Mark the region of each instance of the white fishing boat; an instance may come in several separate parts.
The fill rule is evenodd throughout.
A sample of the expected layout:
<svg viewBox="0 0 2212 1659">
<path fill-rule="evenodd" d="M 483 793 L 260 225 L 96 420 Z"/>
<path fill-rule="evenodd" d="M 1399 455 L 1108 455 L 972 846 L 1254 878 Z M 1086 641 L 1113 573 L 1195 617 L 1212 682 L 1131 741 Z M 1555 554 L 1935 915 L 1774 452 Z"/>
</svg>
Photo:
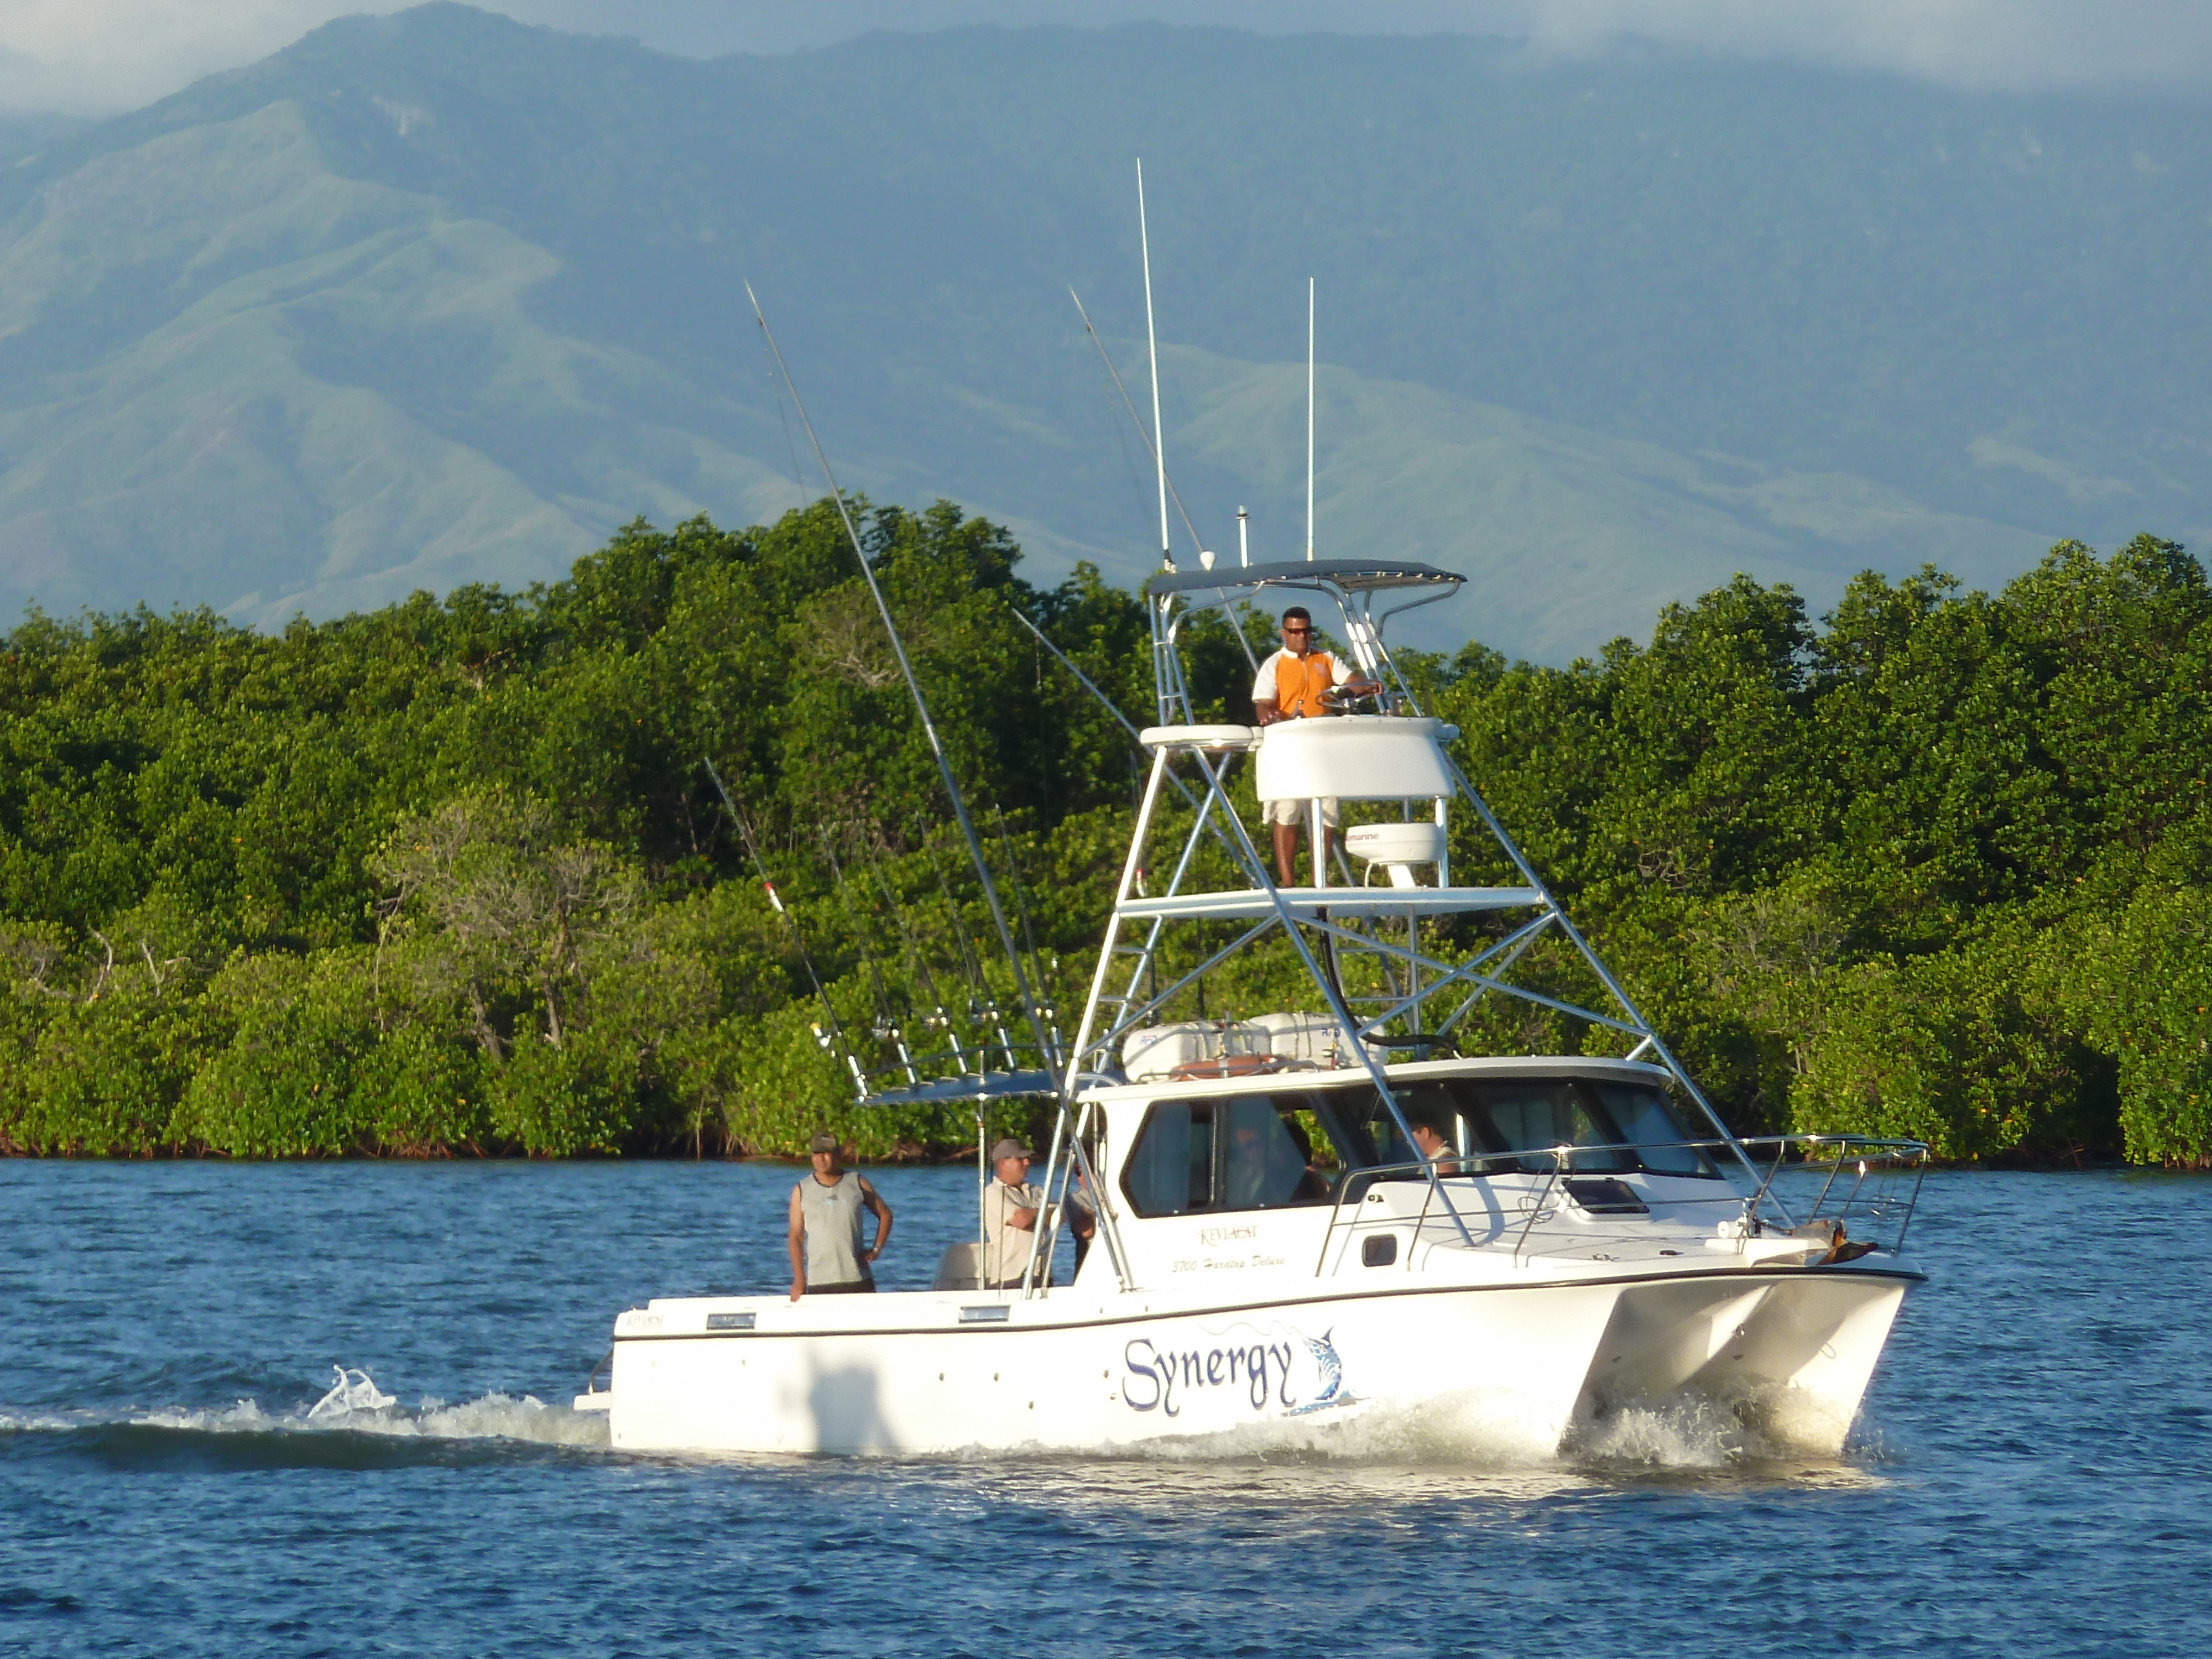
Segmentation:
<svg viewBox="0 0 2212 1659">
<path fill-rule="evenodd" d="M 1180 1437 L 1324 1437 L 1375 1418 L 1542 1456 L 1573 1447 L 1628 1411 L 1691 1406 L 1731 1413 L 1775 1444 L 1834 1455 L 1843 1449 L 1907 1289 L 1922 1278 L 1900 1260 L 1927 1149 L 1913 1142 L 1814 1137 L 1736 1138 L 1569 918 L 1451 756 L 1452 729 L 1424 712 L 1384 639 L 1391 615 L 1451 595 L 1463 579 L 1419 562 L 1312 560 L 1279 562 L 1182 571 L 1168 555 L 1165 464 L 1160 463 L 1163 572 L 1148 584 L 1157 723 L 1139 733 L 1150 769 L 1076 1036 L 1062 1043 L 1038 1006 L 949 766 L 943 777 L 1012 970 L 1030 1065 L 1000 1029 L 998 1069 L 957 1046 L 955 1074 L 931 1077 L 900 1047 L 901 1091 L 969 1097 L 1048 1091 L 1058 1104 L 1043 1185 L 1051 1208 L 1012 1288 L 982 1288 L 978 1243 L 946 1241 L 935 1288 L 860 1296 L 659 1297 L 617 1318 L 605 1380 L 574 1402 L 607 1413 L 617 1448 L 738 1452 L 939 1453 L 1115 1448 Z M 1182 647 L 1192 617 L 1290 593 L 1311 599 L 1373 690 L 1334 715 L 1251 726 L 1195 720 Z M 1302 978 L 1298 1001 L 1245 1018 L 1173 1019 L 1207 977 L 1265 950 Z M 1579 1036 L 1572 1054 L 1460 1054 L 1455 1039 L 1486 999 L 1516 999 Z M 1282 884 L 1243 821 L 1253 804 L 1302 803 L 1305 881 Z M 1087 1253 L 1065 1243 L 1056 1222 L 1073 1194 L 1096 1218 Z M 1562 991 L 1562 962 L 1595 990 L 1593 1007 Z M 1462 884 L 1454 862 L 1496 878 Z"/>
<path fill-rule="evenodd" d="M 784 1296 L 659 1298 L 616 1321 L 610 1382 L 576 1404 L 608 1410 L 617 1447 L 808 1452 L 1103 1448 L 1279 1423 L 1309 1427 L 1377 1412 L 1437 1421 L 1501 1443 L 1548 1453 L 1627 1407 L 1705 1399 L 1744 1415 L 1776 1442 L 1833 1455 L 1844 1443 L 1913 1273 L 1899 1261 L 1924 1150 L 1911 1142 L 1732 1137 L 1512 844 L 1449 756 L 1450 729 L 1418 712 L 1389 654 L 1376 600 L 1447 591 L 1459 579 L 1419 564 L 1267 565 L 1156 578 L 1151 590 L 1164 720 L 1141 734 L 1152 766 L 1079 1031 L 1045 1185 L 1060 1203 L 1075 1182 L 1097 1197 L 1096 1243 L 1071 1275 L 1057 1235 L 1045 1229 L 1020 1289 L 973 1289 L 973 1243 L 950 1246 L 938 1289 L 793 1301 Z M 1251 727 L 1186 722 L 1176 633 L 1193 608 L 1289 586 L 1334 601 L 1359 667 L 1386 687 L 1373 712 Z M 1293 947 L 1320 1012 L 1238 1021 L 1150 1023 L 1205 973 L 1273 938 Z M 1439 1051 L 1483 996 L 1518 996 L 1620 1038 L 1620 1056 L 1385 1058 Z M 1261 797 L 1371 810 L 1301 886 L 1279 886 L 1245 828 L 1228 786 L 1249 758 Z M 1509 981 L 1507 970 L 1542 937 L 1565 942 L 1613 994 L 1611 1011 L 1578 1007 Z M 1450 872 L 1451 827 L 1471 812 L 1517 875 L 1512 885 L 1457 885 Z M 1468 917 L 1489 924 L 1480 948 L 1443 953 L 1424 939 Z M 1207 948 L 1170 951 L 1176 933 L 1212 930 Z M 1157 892 L 1139 885 L 1146 868 L 1173 871 Z M 1165 811 L 1176 783 L 1196 805 Z"/>
</svg>

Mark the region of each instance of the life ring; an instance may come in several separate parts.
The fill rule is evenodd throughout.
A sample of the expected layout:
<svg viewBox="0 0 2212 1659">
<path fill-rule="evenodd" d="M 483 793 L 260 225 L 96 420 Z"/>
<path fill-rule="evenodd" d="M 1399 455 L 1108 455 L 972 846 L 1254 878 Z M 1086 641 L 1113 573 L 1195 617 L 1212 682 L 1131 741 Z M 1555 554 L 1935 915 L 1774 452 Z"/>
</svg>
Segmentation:
<svg viewBox="0 0 2212 1659">
<path fill-rule="evenodd" d="M 1282 1068 L 1283 1062 L 1273 1054 L 1227 1055 L 1183 1061 L 1171 1068 L 1167 1074 L 1170 1081 L 1180 1081 L 1260 1075 Z"/>
</svg>

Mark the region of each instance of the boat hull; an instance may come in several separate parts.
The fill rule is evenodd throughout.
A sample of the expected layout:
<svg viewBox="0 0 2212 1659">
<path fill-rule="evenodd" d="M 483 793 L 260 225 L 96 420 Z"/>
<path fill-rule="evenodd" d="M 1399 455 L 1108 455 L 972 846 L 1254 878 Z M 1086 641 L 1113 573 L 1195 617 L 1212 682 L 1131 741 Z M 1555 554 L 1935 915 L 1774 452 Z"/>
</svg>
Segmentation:
<svg viewBox="0 0 2212 1659">
<path fill-rule="evenodd" d="M 1182 1305 L 1121 1296 L 1078 1304 L 1065 1289 L 1041 1300 L 983 1301 L 972 1294 L 915 1292 L 824 1304 L 664 1303 L 624 1317 L 607 1394 L 579 1401 L 608 1408 L 613 1443 L 625 1449 L 717 1452 L 939 1454 L 976 1450 L 1105 1450 L 1176 1438 L 1229 1436 L 1253 1445 L 1307 1442 L 1358 1420 L 1416 1431 L 1445 1425 L 1454 1441 L 1511 1456 L 1553 1456 L 1573 1435 L 1628 1406 L 1693 1395 L 1755 1405 L 1769 1433 L 1808 1452 L 1839 1451 L 1908 1284 L 1917 1276 L 1893 1271 L 1794 1269 L 1499 1285 L 1425 1285 L 1376 1292 L 1294 1296 L 1240 1306 Z M 757 1328 L 707 1330 L 708 1317 Z"/>
</svg>

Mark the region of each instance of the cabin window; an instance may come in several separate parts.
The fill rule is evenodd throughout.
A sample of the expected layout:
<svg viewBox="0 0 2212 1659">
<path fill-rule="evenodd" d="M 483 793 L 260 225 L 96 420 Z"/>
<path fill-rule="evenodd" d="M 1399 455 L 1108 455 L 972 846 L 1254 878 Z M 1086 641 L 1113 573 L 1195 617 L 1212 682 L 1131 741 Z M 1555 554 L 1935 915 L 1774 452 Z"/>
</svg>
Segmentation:
<svg viewBox="0 0 2212 1659">
<path fill-rule="evenodd" d="M 1688 1139 L 1662 1091 L 1646 1084 L 1574 1077 L 1411 1079 L 1395 1091 L 1398 1104 L 1408 1121 L 1431 1124 L 1464 1160 L 1466 1173 L 1548 1172 L 1553 1165 L 1548 1152 L 1558 1146 L 1620 1148 L 1577 1153 L 1570 1162 L 1572 1173 L 1615 1175 L 1639 1172 L 1716 1179 L 1718 1172 L 1705 1152 L 1679 1144 Z M 1335 1095 L 1337 1114 L 1354 1132 L 1352 1141 L 1370 1168 L 1418 1164 L 1419 1155 L 1406 1144 L 1370 1088 Z"/>
<path fill-rule="evenodd" d="M 1221 1149 L 1221 1209 L 1243 1209 L 1274 1206 L 1294 1202 L 1308 1175 L 1307 1158 L 1293 1140 L 1276 1102 L 1268 1097 L 1247 1097 L 1221 1101 L 1215 1109 L 1224 1127 Z"/>
<path fill-rule="evenodd" d="M 1136 1214 L 1150 1217 L 1176 1215 L 1211 1207 L 1212 1194 L 1212 1109 L 1209 1104 L 1173 1101 L 1152 1107 L 1131 1153 L 1123 1186 Z"/>
<path fill-rule="evenodd" d="M 1651 1172 L 1679 1176 L 1714 1177 L 1718 1173 L 1705 1151 L 1679 1144 L 1691 1138 L 1674 1115 L 1664 1096 L 1654 1088 L 1601 1081 L 1594 1085 L 1601 1103 L 1620 1129 L 1621 1139 L 1638 1146 L 1642 1166 Z"/>
<path fill-rule="evenodd" d="M 1491 1129 L 1487 1149 L 1500 1152 L 1569 1146 L 1601 1146 L 1628 1139 L 1596 1120 L 1589 1091 L 1573 1079 L 1510 1079 L 1478 1085 L 1477 1097 Z M 1577 1170 L 1626 1171 L 1638 1167 L 1632 1153 L 1601 1152 L 1577 1157 L 1571 1166 Z M 1549 1158 L 1540 1161 L 1523 1160 L 1523 1168 L 1550 1170 Z"/>
<path fill-rule="evenodd" d="M 1328 1182 L 1310 1168 L 1310 1153 L 1291 1115 L 1307 1102 L 1247 1094 L 1209 1101 L 1163 1102 L 1152 1108 L 1132 1150 L 1122 1185 L 1137 1215 L 1150 1217 L 1256 1209 L 1328 1200 Z"/>
</svg>

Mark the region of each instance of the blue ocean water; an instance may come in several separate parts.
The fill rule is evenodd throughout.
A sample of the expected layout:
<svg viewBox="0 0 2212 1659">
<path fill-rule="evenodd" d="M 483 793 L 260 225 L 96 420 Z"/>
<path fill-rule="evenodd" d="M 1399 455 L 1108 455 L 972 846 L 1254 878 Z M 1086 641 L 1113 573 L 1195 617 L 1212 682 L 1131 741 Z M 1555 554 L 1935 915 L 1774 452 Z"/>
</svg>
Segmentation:
<svg viewBox="0 0 2212 1659">
<path fill-rule="evenodd" d="M 2136 1174 L 1940 1174 L 1929 1179 L 1911 1246 L 1932 1281 L 1909 1301 L 1853 1446 L 1839 1463 L 1773 1455 L 1715 1422 L 1672 1421 L 1563 1463 L 1501 1468 L 1419 1436 L 1294 1456 L 1221 1445 L 1139 1457 L 711 1462 L 613 1454 L 598 1420 L 564 1407 L 604 1349 L 612 1314 L 653 1294 L 780 1285 L 787 1168 L 720 1164 L 90 1164 L 0 1163 L 0 1652 L 46 1655 L 1052 1654 L 1814 1654 L 2190 1655 L 2212 1652 L 2211 1180 Z M 926 1284 L 940 1243 L 963 1233 L 972 1187 L 957 1170 L 874 1171 L 898 1216 L 885 1283 Z M 367 1370 L 395 1407 L 309 1420 L 338 1364 Z"/>
</svg>

